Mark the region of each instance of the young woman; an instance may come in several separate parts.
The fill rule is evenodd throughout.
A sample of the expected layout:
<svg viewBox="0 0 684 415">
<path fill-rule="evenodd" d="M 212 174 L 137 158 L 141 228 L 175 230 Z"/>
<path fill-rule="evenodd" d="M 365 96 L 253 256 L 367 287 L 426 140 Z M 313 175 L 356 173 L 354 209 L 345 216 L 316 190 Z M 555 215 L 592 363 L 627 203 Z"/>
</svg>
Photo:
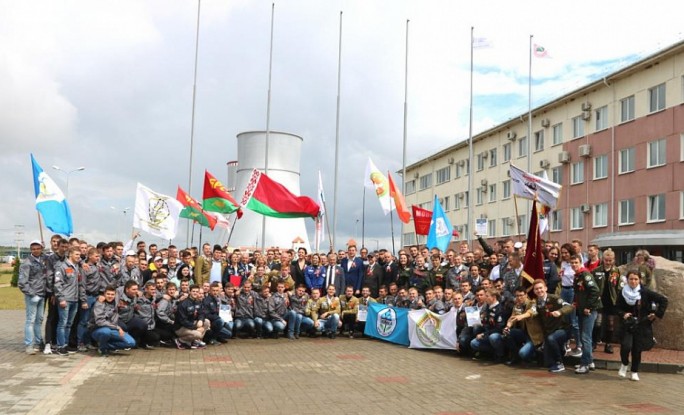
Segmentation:
<svg viewBox="0 0 684 415">
<path fill-rule="evenodd" d="M 308 291 L 311 292 L 311 290 L 315 288 L 320 289 L 324 288 L 325 282 L 325 269 L 320 263 L 320 256 L 317 254 L 313 254 L 311 258 L 311 264 L 304 269 L 304 273 L 305 283 Z"/>
<path fill-rule="evenodd" d="M 641 360 L 641 352 L 654 346 L 652 324 L 656 317 L 662 318 L 669 302 L 665 296 L 649 289 L 643 285 L 638 271 L 629 271 L 627 277 L 627 284 L 622 290 L 621 294 L 618 298 L 616 306 L 623 319 L 620 354 L 622 363 L 618 373 L 623 379 L 627 374 L 630 352 L 632 357 L 631 370 L 631 381 L 639 381 L 638 371 Z"/>
</svg>

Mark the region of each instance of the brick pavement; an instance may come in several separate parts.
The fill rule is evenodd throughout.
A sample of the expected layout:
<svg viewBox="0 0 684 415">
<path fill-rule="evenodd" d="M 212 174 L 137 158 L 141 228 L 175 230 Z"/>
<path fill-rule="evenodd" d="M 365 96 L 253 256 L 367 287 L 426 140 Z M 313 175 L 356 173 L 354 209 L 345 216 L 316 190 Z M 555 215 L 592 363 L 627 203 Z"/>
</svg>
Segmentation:
<svg viewBox="0 0 684 415">
<path fill-rule="evenodd" d="M 339 338 L 335 341 L 303 338 L 294 342 L 286 340 L 238 340 L 201 350 L 160 349 L 153 351 L 136 350 L 107 358 L 79 354 L 66 357 L 26 356 L 21 345 L 23 312 L 0 312 L 0 413 L 71 414 L 287 414 L 340 413 L 495 414 L 552 412 L 574 414 L 684 413 L 680 392 L 684 386 L 684 376 L 644 372 L 639 383 L 618 379 L 615 370 L 601 370 L 582 376 L 567 372 L 555 375 L 538 368 L 513 368 L 460 358 L 447 351 L 419 351 L 374 340 Z"/>
</svg>

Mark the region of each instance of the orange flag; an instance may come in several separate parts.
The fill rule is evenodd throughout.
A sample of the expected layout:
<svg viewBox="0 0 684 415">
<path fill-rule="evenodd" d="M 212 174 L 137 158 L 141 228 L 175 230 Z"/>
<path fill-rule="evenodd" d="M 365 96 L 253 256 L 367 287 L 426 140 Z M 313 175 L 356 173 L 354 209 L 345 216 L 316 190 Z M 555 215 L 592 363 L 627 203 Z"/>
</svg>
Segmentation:
<svg viewBox="0 0 684 415">
<path fill-rule="evenodd" d="M 388 176 L 390 191 L 390 195 L 394 202 L 397 212 L 399 219 L 405 224 L 409 223 L 411 216 L 410 212 L 406 205 L 404 197 L 399 189 L 394 182 L 391 175 L 388 170 Z"/>
</svg>

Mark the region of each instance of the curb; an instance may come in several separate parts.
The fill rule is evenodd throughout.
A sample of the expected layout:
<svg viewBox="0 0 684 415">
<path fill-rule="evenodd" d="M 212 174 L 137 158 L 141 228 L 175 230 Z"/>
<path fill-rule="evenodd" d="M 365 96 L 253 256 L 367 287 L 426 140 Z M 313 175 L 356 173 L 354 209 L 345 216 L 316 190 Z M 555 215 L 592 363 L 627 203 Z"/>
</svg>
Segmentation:
<svg viewBox="0 0 684 415">
<path fill-rule="evenodd" d="M 641 362 L 639 372 L 648 373 L 673 374 L 684 374 L 684 364 L 665 363 Z M 594 363 L 597 369 L 618 371 L 622 361 L 616 360 L 594 359 Z M 566 356 L 565 361 L 571 361 L 573 365 L 579 363 L 579 358 L 567 357 Z"/>
</svg>

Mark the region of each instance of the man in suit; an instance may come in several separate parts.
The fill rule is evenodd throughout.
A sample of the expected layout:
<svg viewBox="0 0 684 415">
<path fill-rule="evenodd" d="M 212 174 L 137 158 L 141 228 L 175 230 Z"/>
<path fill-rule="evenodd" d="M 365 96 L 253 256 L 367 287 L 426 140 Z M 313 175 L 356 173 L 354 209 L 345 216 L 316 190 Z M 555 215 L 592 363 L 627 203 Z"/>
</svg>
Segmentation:
<svg viewBox="0 0 684 415">
<path fill-rule="evenodd" d="M 398 275 L 398 265 L 389 251 L 385 251 L 383 261 L 383 279 L 381 284 L 388 285 L 393 282 L 396 282 Z"/>
<path fill-rule="evenodd" d="M 381 284 L 384 276 L 384 270 L 381 264 L 377 262 L 377 257 L 373 254 L 367 254 L 368 262 L 369 262 L 365 270 L 363 284 L 364 286 L 368 286 L 371 292 L 371 297 L 377 297 L 380 284 Z"/>
<path fill-rule="evenodd" d="M 328 254 L 328 266 L 325 267 L 325 287 L 328 287 L 332 285 L 335 287 L 335 296 L 339 296 L 344 292 L 344 288 L 346 285 L 345 277 L 344 276 L 344 272 L 341 266 L 337 265 L 337 255 L 334 251 Z"/>
<path fill-rule="evenodd" d="M 346 284 L 354 287 L 354 293 L 357 297 L 360 295 L 364 277 L 364 267 L 363 260 L 356 256 L 357 249 L 355 245 L 349 245 L 348 248 L 346 257 L 342 259 L 340 265 L 343 271 Z"/>
<path fill-rule="evenodd" d="M 222 249 L 220 245 L 214 245 L 213 250 L 210 252 L 212 257 L 207 257 L 206 255 L 209 250 L 207 244 L 203 248 L 204 254 L 197 259 L 195 270 L 196 283 L 200 286 L 206 282 L 221 282 L 221 279 L 227 265 L 226 261 L 222 259 Z"/>
</svg>

